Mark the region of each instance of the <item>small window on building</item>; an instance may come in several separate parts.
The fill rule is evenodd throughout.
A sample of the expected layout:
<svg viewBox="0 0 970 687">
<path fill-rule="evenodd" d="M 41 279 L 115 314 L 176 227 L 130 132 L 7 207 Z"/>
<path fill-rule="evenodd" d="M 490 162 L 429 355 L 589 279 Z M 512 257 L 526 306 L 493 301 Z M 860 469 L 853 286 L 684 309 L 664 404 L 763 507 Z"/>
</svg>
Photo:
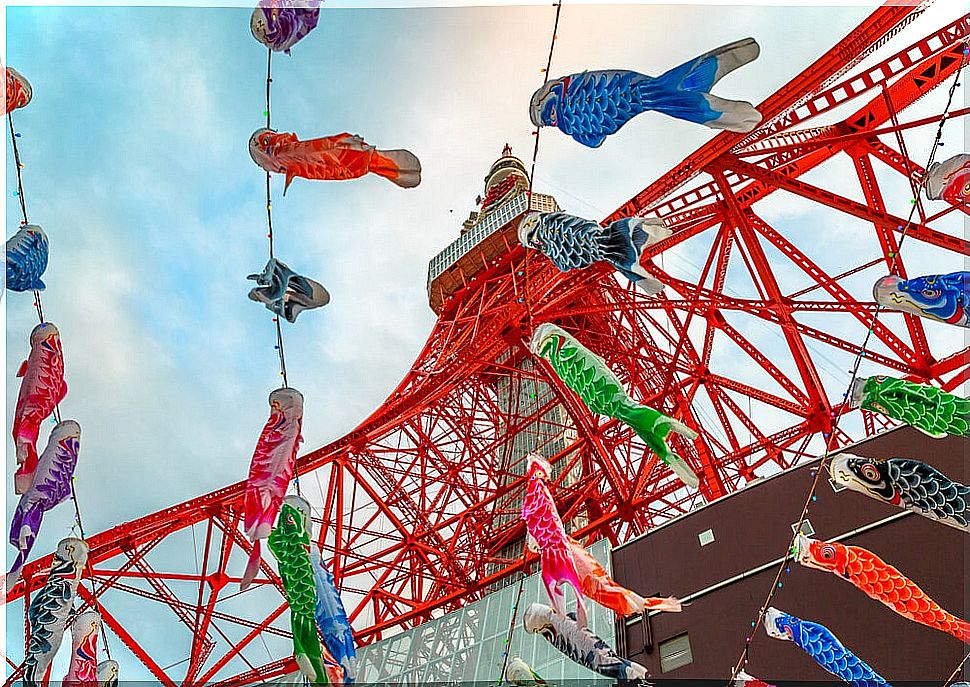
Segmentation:
<svg viewBox="0 0 970 687">
<path fill-rule="evenodd" d="M 715 541 L 715 537 L 712 529 L 707 529 L 698 535 L 699 542 L 702 547 L 714 542 Z"/>
<path fill-rule="evenodd" d="M 688 634 L 685 633 L 664 641 L 659 644 L 660 663 L 662 672 L 666 673 L 690 664 L 692 663 L 692 654 Z"/>
<path fill-rule="evenodd" d="M 802 523 L 800 530 L 801 534 L 807 537 L 811 537 L 816 533 L 809 519 L 806 518 Z M 797 527 L 798 527 L 798 523 L 794 523 L 790 525 L 793 532 L 795 532 Z"/>
</svg>

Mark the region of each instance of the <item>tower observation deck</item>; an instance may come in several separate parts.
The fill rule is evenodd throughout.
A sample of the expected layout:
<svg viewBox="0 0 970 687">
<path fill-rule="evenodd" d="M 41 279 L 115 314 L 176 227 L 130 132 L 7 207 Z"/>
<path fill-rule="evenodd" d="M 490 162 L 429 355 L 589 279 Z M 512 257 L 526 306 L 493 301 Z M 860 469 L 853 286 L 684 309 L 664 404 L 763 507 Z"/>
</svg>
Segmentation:
<svg viewBox="0 0 970 687">
<path fill-rule="evenodd" d="M 459 237 L 434 257 L 429 264 L 427 287 L 430 308 L 440 315 L 447 300 L 469 284 L 482 269 L 495 263 L 498 256 L 513 249 L 518 243 L 516 235 L 517 220 L 528 211 L 552 212 L 560 209 L 552 196 L 529 192 L 529 180 L 527 171 L 521 160 L 513 155 L 507 143 L 501 157 L 493 164 L 485 178 L 485 194 L 478 198 L 480 209 L 472 212 L 463 224 Z"/>
</svg>

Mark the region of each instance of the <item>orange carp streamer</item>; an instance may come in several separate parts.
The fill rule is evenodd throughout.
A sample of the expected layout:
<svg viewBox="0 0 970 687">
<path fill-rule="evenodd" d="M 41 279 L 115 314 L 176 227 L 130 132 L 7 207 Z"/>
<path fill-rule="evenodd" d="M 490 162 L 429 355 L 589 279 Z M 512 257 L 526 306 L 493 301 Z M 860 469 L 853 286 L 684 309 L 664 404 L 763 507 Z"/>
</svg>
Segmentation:
<svg viewBox="0 0 970 687">
<path fill-rule="evenodd" d="M 417 157 L 407 150 L 379 150 L 374 146 L 368 144 L 359 136 L 343 133 L 338 135 L 301 141 L 292 133 L 279 133 L 263 127 L 255 132 L 250 139 L 249 148 L 251 156 L 260 167 L 269 172 L 286 174 L 286 189 L 295 177 L 317 180 L 346 180 L 358 178 L 370 173 L 377 174 L 404 188 L 412 188 L 420 183 L 421 164 Z"/>
<path fill-rule="evenodd" d="M 965 643 L 970 643 L 970 623 L 960 619 L 946 611 L 928 596 L 923 590 L 897 570 L 866 549 L 829 542 L 810 539 L 800 534 L 797 545 L 799 562 L 808 567 L 832 572 L 846 579 L 870 597 L 881 602 L 905 618 L 952 635 Z"/>
<path fill-rule="evenodd" d="M 636 593 L 619 585 L 581 543 L 571 537 L 567 537 L 584 595 L 601 606 L 610 610 L 622 617 L 651 610 L 670 612 L 681 612 L 683 603 L 675 597 L 660 598 L 654 597 L 643 597 Z M 537 550 L 538 546 L 530 540 L 530 549 Z"/>
</svg>

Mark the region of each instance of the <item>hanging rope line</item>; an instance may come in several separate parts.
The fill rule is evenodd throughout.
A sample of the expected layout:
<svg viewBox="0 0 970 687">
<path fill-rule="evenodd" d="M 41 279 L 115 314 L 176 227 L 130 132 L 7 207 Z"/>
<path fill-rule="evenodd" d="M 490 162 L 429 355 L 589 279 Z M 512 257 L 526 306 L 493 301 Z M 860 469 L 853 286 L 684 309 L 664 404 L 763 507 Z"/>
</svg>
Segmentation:
<svg viewBox="0 0 970 687">
<path fill-rule="evenodd" d="M 22 225 L 27 226 L 29 222 L 23 185 L 22 171 L 24 167 L 21 157 L 17 140 L 21 135 L 16 132 L 11 112 L 7 112 L 7 116 L 14 159 L 17 179 L 17 195 L 21 209 L 22 217 Z M 70 480 L 70 495 L 74 507 L 75 521 L 74 525 L 82 540 L 86 541 L 86 537 L 77 492 L 75 486 L 76 478 L 73 474 Z M 86 563 L 86 568 L 91 589 L 92 606 L 100 614 L 101 610 L 99 598 L 95 592 L 93 567 L 89 559 Z M 43 324 L 45 320 L 41 292 L 33 289 L 34 306 L 38 317 L 39 323 Z M 100 632 L 103 640 L 106 656 L 111 659 L 110 647 L 104 624 L 100 622 Z M 54 407 L 53 415 L 55 424 L 62 422 L 60 407 L 58 402 Z M 73 607 L 65 623 L 68 627 L 81 610 Z M 29 607 L 25 597 L 24 611 L 26 627 L 30 628 L 27 615 Z M 28 631 L 24 637 L 30 636 Z"/>
<path fill-rule="evenodd" d="M 834 418 L 831 431 L 826 438 L 824 452 L 815 471 L 814 476 L 786 552 L 776 573 L 770 590 L 755 620 L 751 621 L 751 630 L 741 654 L 732 671 L 728 685 L 732 685 L 749 660 L 751 642 L 764 620 L 765 615 L 775 594 L 781 585 L 781 577 L 788 570 L 797 540 L 808 514 L 811 503 L 816 499 L 816 492 L 833 447 L 841 419 L 849 403 L 849 397 L 876 326 L 883 306 L 877 302 L 868 330 L 856 355 L 851 371 L 849 384 Z M 970 46 L 965 40 L 961 64 L 956 71 L 948 92 L 947 102 L 941 115 L 929 156 L 924 169 L 928 170 L 933 164 L 961 73 L 967 62 Z M 905 224 L 899 227 L 900 237 L 895 250 L 889 256 L 889 270 L 891 275 L 896 275 L 902 246 L 913 223 L 913 218 L 920 206 L 919 188 L 913 200 Z"/>
<path fill-rule="evenodd" d="M 524 246 L 523 279 L 523 294 L 526 311 L 528 334 L 530 338 L 534 332 L 533 308 L 530 273 L 530 250 Z M 546 65 L 543 71 L 543 85 L 548 81 L 554 52 L 562 6 L 562 1 L 555 4 L 556 9 Z M 533 133 L 534 137 L 534 146 L 528 180 L 527 198 L 530 210 L 542 127 L 538 126 Z M 538 374 L 536 362 L 532 361 L 532 369 L 534 381 L 536 421 L 535 426 L 534 449 L 538 451 L 540 426 L 539 417 L 540 402 L 538 391 Z"/>
<path fill-rule="evenodd" d="M 269 255 L 270 259 L 275 258 L 274 236 L 272 220 L 272 211 L 271 188 L 270 184 L 271 174 L 267 170 L 266 175 L 266 200 Z M 288 380 L 286 368 L 284 347 L 281 322 L 278 314 L 272 318 L 276 326 L 276 337 L 277 341 L 276 348 L 278 352 L 280 365 L 280 374 L 283 379 L 283 386 L 288 386 Z M 272 78 L 271 74 L 272 58 L 272 49 L 268 49 L 265 104 L 266 129 L 271 128 L 271 90 Z"/>
<path fill-rule="evenodd" d="M 522 556 L 520 561 L 521 573 L 508 631 L 504 641 L 502 654 L 503 660 L 500 677 L 496 684 L 500 686 L 506 682 L 505 676 L 510 656 L 511 644 L 523 592 L 524 588 L 524 583 L 528 576 L 526 569 L 526 563 L 528 552 L 528 548 L 523 541 L 523 547 Z"/>
<path fill-rule="evenodd" d="M 526 566 L 528 548 L 524 537 L 520 564 L 521 570 L 517 593 L 504 646 L 502 667 L 498 682 L 499 686 L 504 683 L 511 645 L 518 614 L 525 581 L 527 577 Z M 523 247 L 524 252 L 523 269 L 523 296 L 526 314 L 529 342 L 534 331 L 532 294 L 531 293 L 529 248 Z M 534 406 L 534 451 L 538 453 L 540 442 L 540 429 L 543 420 L 540 415 L 541 403 L 539 396 L 539 375 L 537 363 L 533 359 L 531 365 Z M 562 5 L 561 0 L 555 4 L 556 9 L 546 64 L 543 70 L 543 84 L 548 80 L 555 48 Z M 527 212 L 531 210 L 533 187 L 538 154 L 541 129 L 540 125 L 533 133 L 535 139 L 528 181 L 527 198 L 528 205 Z M 519 395 L 521 396 L 523 384 L 519 383 Z M 527 344 L 527 350 L 531 351 L 531 346 Z"/>
<path fill-rule="evenodd" d="M 942 687 L 949 687 L 954 681 L 959 674 L 970 659 L 970 653 L 968 653 L 945 681 Z"/>
<path fill-rule="evenodd" d="M 284 388 L 289 386 L 286 366 L 285 351 L 280 314 L 274 313 L 272 320 L 275 325 L 276 333 L 276 341 L 275 348 L 278 353 L 280 373 Z M 271 176 L 270 171 L 265 171 L 266 185 L 267 234 L 269 255 L 270 260 L 275 258 L 274 233 L 272 219 Z M 266 128 L 271 129 L 272 48 L 267 48 L 267 61 L 265 99 L 265 108 Z M 294 483 L 298 495 L 302 496 L 298 470 L 298 466 L 294 464 Z"/>
</svg>

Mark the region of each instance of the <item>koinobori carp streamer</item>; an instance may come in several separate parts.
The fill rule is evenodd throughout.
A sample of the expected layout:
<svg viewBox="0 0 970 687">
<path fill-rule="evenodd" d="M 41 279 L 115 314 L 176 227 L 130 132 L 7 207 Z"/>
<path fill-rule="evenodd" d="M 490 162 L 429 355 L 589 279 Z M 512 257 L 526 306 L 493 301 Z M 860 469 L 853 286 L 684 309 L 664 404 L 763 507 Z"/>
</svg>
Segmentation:
<svg viewBox="0 0 970 687">
<path fill-rule="evenodd" d="M 251 137 L 249 147 L 251 157 L 260 167 L 269 172 L 286 174 L 284 193 L 296 176 L 307 179 L 337 181 L 355 179 L 371 173 L 381 176 L 402 188 L 412 188 L 420 183 L 421 166 L 417 157 L 408 150 L 379 150 L 374 146 L 366 143 L 362 137 L 347 133 L 300 141 L 294 133 L 278 133 L 270 129 L 264 128 L 256 131 Z"/>
<path fill-rule="evenodd" d="M 527 458 L 527 484 L 521 514 L 530 536 L 534 539 L 540 551 L 541 573 L 543 584 L 554 607 L 561 614 L 565 614 L 565 596 L 561 588 L 567 584 L 572 587 L 577 599 L 578 623 L 584 627 L 587 621 L 584 596 L 566 532 L 546 483 L 551 473 L 551 466 L 538 454 L 530 454 Z"/>
<path fill-rule="evenodd" d="M 530 105 L 530 116 L 534 125 L 556 127 L 584 146 L 596 148 L 635 116 L 650 110 L 713 128 L 739 132 L 750 132 L 762 119 L 758 112 L 749 102 L 722 99 L 708 92 L 725 75 L 757 58 L 761 51 L 755 39 L 747 38 L 717 48 L 668 71 L 659 77 L 653 77 L 630 70 L 606 70 L 586 71 L 548 81 L 533 94 Z"/>
<path fill-rule="evenodd" d="M 970 624 L 948 612 L 927 595 L 921 588 L 895 568 L 864 548 L 833 542 L 814 540 L 799 534 L 797 541 L 797 556 L 800 563 L 808 567 L 831 572 L 848 581 L 871 598 L 880 602 L 907 619 L 947 633 L 966 643 L 970 643 Z"/>
<path fill-rule="evenodd" d="M 289 484 L 294 474 L 297 451 L 302 440 L 303 396 L 298 390 L 290 388 L 279 388 L 269 395 L 270 416 L 261 433 L 253 455 L 246 487 L 244 506 L 244 521 L 246 533 L 253 545 L 248 565 L 241 581 L 241 589 L 246 589 L 255 577 L 260 561 L 260 540 L 267 538 L 271 532 Z"/>
<path fill-rule="evenodd" d="M 574 391 L 592 412 L 615 418 L 631 426 L 637 434 L 688 487 L 697 487 L 700 481 L 692 468 L 668 446 L 665 440 L 670 433 L 677 433 L 693 441 L 699 434 L 677 420 L 644 405 L 635 403 L 626 392 L 619 380 L 602 359 L 587 349 L 568 333 L 551 323 L 543 323 L 536 328 L 531 341 L 532 352 L 548 361 L 559 378 Z"/>
<path fill-rule="evenodd" d="M 561 272 L 584 269 L 598 262 L 607 262 L 649 296 L 658 293 L 663 289 L 663 284 L 647 273 L 640 261 L 646 247 L 672 235 L 660 219 L 630 218 L 618 220 L 604 227 L 595 222 L 561 212 L 549 213 L 530 212 L 524 216 L 518 225 L 518 239 L 523 246 L 542 251 Z"/>
</svg>

